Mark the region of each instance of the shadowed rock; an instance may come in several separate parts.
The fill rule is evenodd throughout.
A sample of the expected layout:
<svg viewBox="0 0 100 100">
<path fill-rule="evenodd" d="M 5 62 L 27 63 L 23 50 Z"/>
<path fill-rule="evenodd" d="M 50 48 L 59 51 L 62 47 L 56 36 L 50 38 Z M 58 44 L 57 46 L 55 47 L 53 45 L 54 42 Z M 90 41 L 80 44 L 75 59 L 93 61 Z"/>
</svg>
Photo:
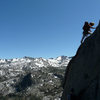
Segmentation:
<svg viewBox="0 0 100 100">
<path fill-rule="evenodd" d="M 24 90 L 28 87 L 32 85 L 31 73 L 30 73 L 25 76 L 24 77 L 20 83 L 16 85 L 16 91 L 19 92 Z"/>
<path fill-rule="evenodd" d="M 100 21 L 99 24 L 93 34 L 86 39 L 85 39 L 84 43 L 81 44 L 76 54 L 72 59 L 69 64 L 66 70 L 65 76 L 64 85 L 63 84 L 64 89 L 62 97 L 62 100 L 67 100 L 67 98 L 69 95 L 73 95 L 76 96 L 77 99 L 78 100 L 100 100 Z M 71 90 L 73 89 L 73 94 Z M 76 99 L 70 99 L 72 100 L 76 100 Z"/>
</svg>

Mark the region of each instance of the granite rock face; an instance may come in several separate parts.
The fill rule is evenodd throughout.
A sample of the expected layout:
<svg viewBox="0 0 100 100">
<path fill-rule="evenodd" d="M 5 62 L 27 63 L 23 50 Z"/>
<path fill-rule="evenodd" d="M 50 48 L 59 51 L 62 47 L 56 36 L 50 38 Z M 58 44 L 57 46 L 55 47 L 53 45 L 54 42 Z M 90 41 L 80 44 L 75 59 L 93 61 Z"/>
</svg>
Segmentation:
<svg viewBox="0 0 100 100">
<path fill-rule="evenodd" d="M 77 100 L 75 99 L 80 100 L 100 100 L 100 21 L 99 24 L 96 29 L 92 35 L 85 39 L 84 43 L 82 43 L 78 49 L 77 53 L 76 54 L 72 59 L 67 67 L 65 75 L 64 86 L 63 86 L 64 88 L 62 98 L 62 100 Z M 68 99 L 70 97 L 73 99 Z"/>
</svg>

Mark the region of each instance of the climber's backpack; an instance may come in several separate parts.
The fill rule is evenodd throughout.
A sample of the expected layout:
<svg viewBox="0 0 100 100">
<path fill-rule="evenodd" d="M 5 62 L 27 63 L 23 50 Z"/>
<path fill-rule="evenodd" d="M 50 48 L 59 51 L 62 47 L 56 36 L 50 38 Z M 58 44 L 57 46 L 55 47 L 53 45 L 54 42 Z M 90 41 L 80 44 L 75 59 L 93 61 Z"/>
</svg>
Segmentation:
<svg viewBox="0 0 100 100">
<path fill-rule="evenodd" d="M 89 31 L 90 30 L 90 26 L 89 26 L 88 22 L 85 22 L 84 26 L 83 27 L 84 32 L 85 31 Z"/>
</svg>

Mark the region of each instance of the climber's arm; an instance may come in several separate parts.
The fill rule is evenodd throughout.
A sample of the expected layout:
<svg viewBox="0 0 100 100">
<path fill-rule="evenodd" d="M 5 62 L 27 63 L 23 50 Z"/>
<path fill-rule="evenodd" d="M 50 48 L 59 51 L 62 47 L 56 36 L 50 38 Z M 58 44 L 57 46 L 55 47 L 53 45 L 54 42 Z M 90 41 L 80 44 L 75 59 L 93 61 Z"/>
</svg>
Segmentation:
<svg viewBox="0 0 100 100">
<path fill-rule="evenodd" d="M 95 27 L 91 27 L 93 29 L 97 29 Z"/>
</svg>

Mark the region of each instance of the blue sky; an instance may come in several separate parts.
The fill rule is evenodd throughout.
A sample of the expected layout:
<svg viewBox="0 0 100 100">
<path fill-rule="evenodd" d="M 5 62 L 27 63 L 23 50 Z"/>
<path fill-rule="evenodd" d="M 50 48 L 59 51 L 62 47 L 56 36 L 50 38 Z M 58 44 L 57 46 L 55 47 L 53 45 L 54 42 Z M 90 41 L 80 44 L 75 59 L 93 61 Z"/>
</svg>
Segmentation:
<svg viewBox="0 0 100 100">
<path fill-rule="evenodd" d="M 12 58 L 17 58 L 26 56 L 37 57 L 42 57 L 46 58 L 55 57 L 63 55 L 68 56 L 74 56 L 80 44 L 80 42 L 82 35 L 82 27 L 84 23 L 84 21 L 95 22 L 95 26 L 97 26 L 100 19 L 100 13 L 99 15 L 100 9 L 100 0 L 0 0 L 0 58 L 4 59 L 5 58 L 9 59 Z"/>
</svg>

